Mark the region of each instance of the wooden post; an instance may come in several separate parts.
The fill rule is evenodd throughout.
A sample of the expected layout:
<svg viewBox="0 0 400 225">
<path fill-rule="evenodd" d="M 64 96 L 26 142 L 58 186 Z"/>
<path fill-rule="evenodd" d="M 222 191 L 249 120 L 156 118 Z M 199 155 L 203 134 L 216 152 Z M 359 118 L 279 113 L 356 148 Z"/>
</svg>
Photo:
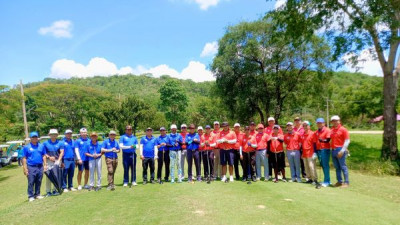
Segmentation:
<svg viewBox="0 0 400 225">
<path fill-rule="evenodd" d="M 25 100 L 23 87 L 22 80 L 20 80 L 21 97 L 22 105 L 23 116 L 24 124 L 25 139 L 27 139 L 29 137 L 28 132 L 28 127 L 26 113 Z"/>
</svg>

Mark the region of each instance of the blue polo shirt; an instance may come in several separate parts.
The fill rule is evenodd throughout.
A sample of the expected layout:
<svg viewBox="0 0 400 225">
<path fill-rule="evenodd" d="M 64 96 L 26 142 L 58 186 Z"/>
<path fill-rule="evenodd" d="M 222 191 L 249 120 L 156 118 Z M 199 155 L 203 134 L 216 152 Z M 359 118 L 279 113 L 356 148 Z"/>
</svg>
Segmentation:
<svg viewBox="0 0 400 225">
<path fill-rule="evenodd" d="M 69 141 L 65 138 L 61 141 L 60 145 L 60 149 L 64 150 L 64 154 L 63 158 L 66 159 L 75 159 L 74 143 L 72 139 Z"/>
<path fill-rule="evenodd" d="M 51 157 L 55 157 L 58 160 L 60 154 L 60 150 L 61 144 L 59 140 L 57 140 L 54 142 L 50 139 L 43 143 L 45 150 L 46 154 Z"/>
<path fill-rule="evenodd" d="M 141 138 L 140 144 L 144 145 L 143 146 L 143 156 L 147 158 L 154 158 L 154 148 L 157 144 L 156 143 L 156 138 L 153 136 L 152 135 L 149 139 L 147 136 L 145 136 Z"/>
<path fill-rule="evenodd" d="M 43 163 L 43 157 L 46 153 L 44 147 L 45 146 L 40 143 L 39 143 L 35 145 L 31 143 L 27 145 L 23 148 L 22 158 L 23 157 L 25 157 L 27 161 L 27 165 L 32 166 L 42 165 Z"/>
<path fill-rule="evenodd" d="M 132 149 L 132 147 L 128 149 L 123 149 L 123 152 L 128 153 L 134 153 L 136 148 L 136 146 L 138 143 L 136 136 L 132 135 L 128 135 L 126 134 L 121 136 L 119 142 L 123 144 L 125 146 L 134 146 Z"/>
<path fill-rule="evenodd" d="M 74 148 L 78 148 L 79 150 L 79 154 L 82 161 L 87 161 L 87 158 L 85 154 L 86 153 L 89 146 L 91 140 L 87 138 L 86 139 L 80 138 L 74 142 Z"/>
<path fill-rule="evenodd" d="M 163 143 L 169 144 L 169 136 L 167 135 L 162 136 L 160 135 L 156 140 L 156 144 L 159 145 Z M 164 151 L 168 150 L 168 147 L 166 146 L 159 146 L 161 147 L 157 149 L 160 151 Z"/>
<path fill-rule="evenodd" d="M 193 142 L 194 139 L 198 139 L 196 140 L 200 141 L 200 138 L 198 134 L 197 133 L 193 133 L 193 134 L 188 133 L 186 136 L 185 142 L 189 143 L 188 144 L 187 146 L 187 150 L 198 150 L 199 148 L 199 144 Z"/>
<path fill-rule="evenodd" d="M 101 152 L 102 144 L 98 142 L 95 143 L 97 144 L 93 144 L 91 141 L 88 149 L 87 147 L 87 152 L 85 152 L 92 155 L 96 153 L 96 154 L 100 154 Z M 88 160 L 89 161 L 91 161 L 95 159 L 92 157 L 86 156 Z"/>
<path fill-rule="evenodd" d="M 103 142 L 102 147 L 102 148 L 106 149 L 110 149 L 115 148 L 118 150 L 120 149 L 119 144 L 115 139 L 112 141 L 109 139 L 107 139 Z M 110 158 L 114 159 L 118 158 L 117 153 L 113 152 L 108 152 L 104 154 L 106 158 Z"/>
<path fill-rule="evenodd" d="M 173 146 L 168 148 L 170 149 L 168 150 L 174 150 L 172 151 L 180 150 L 181 148 L 180 144 L 179 143 L 183 142 L 182 136 L 180 134 L 176 133 L 174 134 L 172 133 L 168 135 L 169 137 L 169 144 Z M 177 146 L 174 145 L 178 144 L 177 145 Z"/>
</svg>

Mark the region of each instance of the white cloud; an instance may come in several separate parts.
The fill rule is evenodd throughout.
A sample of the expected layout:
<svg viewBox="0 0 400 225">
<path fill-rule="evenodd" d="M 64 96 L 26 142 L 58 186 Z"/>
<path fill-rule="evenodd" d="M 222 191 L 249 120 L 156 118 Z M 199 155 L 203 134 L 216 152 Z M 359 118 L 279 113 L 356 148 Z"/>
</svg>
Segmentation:
<svg viewBox="0 0 400 225">
<path fill-rule="evenodd" d="M 202 57 L 206 57 L 215 55 L 218 51 L 218 43 L 216 41 L 212 42 L 206 43 L 200 55 Z"/>
<path fill-rule="evenodd" d="M 60 20 L 53 22 L 51 26 L 45 27 L 41 27 L 38 31 L 38 33 L 42 35 L 46 35 L 48 34 L 53 36 L 57 38 L 70 38 L 72 37 L 71 30 L 72 32 L 72 27 L 73 25 L 71 21 L 67 20 Z"/>
<path fill-rule="evenodd" d="M 169 75 L 169 76 L 181 79 L 190 79 L 196 82 L 215 80 L 215 79 L 211 71 L 207 70 L 206 65 L 197 61 L 190 61 L 186 67 L 180 72 L 175 69 L 163 64 L 153 67 L 148 68 L 144 66 L 139 65 L 134 68 L 128 66 L 119 68 L 113 63 L 104 58 L 96 57 L 91 59 L 87 65 L 84 65 L 68 59 L 61 59 L 54 62 L 51 68 L 51 72 L 50 77 L 55 78 L 64 78 L 79 77 L 81 78 L 97 76 L 104 76 L 119 75 L 134 74 L 138 75 L 147 73 L 151 73 L 155 77 L 159 77 L 163 75 Z"/>
<path fill-rule="evenodd" d="M 276 0 L 274 7 L 274 9 L 278 9 L 282 6 L 286 4 L 286 0 Z"/>
<path fill-rule="evenodd" d="M 205 10 L 206 10 L 211 6 L 215 6 L 221 1 L 219 0 L 194 0 L 194 2 L 200 6 L 200 9 Z"/>
<path fill-rule="evenodd" d="M 349 54 L 343 57 L 343 58 L 346 62 L 345 69 L 351 72 L 359 72 L 370 75 L 377 76 L 383 76 L 382 70 L 379 61 L 374 57 L 373 52 L 371 54 L 371 50 L 367 49 L 362 51 L 358 57 L 359 62 L 360 61 L 356 67 L 353 67 L 350 61 L 349 61 L 352 56 L 354 56 L 354 54 Z"/>
<path fill-rule="evenodd" d="M 57 78 L 86 77 L 99 76 L 122 75 L 133 73 L 133 69 L 130 67 L 122 67 L 119 70 L 115 64 L 103 58 L 97 57 L 92 58 L 86 66 L 82 64 L 78 63 L 73 60 L 63 59 L 58 60 L 54 62 L 51 68 L 51 72 L 50 77 Z"/>
</svg>

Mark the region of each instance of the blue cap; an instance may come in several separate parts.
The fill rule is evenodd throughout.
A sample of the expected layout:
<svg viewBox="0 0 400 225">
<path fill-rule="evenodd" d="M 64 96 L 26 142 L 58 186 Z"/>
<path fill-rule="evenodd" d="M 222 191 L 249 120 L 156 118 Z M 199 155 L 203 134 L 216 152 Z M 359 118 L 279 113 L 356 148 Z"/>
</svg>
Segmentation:
<svg viewBox="0 0 400 225">
<path fill-rule="evenodd" d="M 316 123 L 325 123 L 325 120 L 322 118 L 317 118 Z"/>
<path fill-rule="evenodd" d="M 38 133 L 36 132 L 31 132 L 30 134 L 30 138 L 35 137 L 39 137 Z"/>
<path fill-rule="evenodd" d="M 211 129 L 211 126 L 210 125 L 206 125 L 205 128 L 206 129 Z"/>
</svg>

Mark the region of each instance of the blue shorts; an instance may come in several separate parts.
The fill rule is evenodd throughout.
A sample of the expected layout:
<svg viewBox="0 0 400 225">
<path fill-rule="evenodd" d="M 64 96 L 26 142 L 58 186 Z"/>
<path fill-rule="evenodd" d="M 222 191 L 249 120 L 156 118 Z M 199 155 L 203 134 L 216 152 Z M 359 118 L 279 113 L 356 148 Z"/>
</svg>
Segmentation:
<svg viewBox="0 0 400 225">
<path fill-rule="evenodd" d="M 233 166 L 234 162 L 234 150 L 230 149 L 232 150 L 222 150 L 221 148 L 220 153 L 220 164 L 223 165 L 227 165 L 227 164 L 231 166 Z"/>
<path fill-rule="evenodd" d="M 89 170 L 89 161 L 82 161 L 82 162 L 81 166 L 80 164 L 76 164 L 78 165 L 78 171 Z"/>
</svg>

